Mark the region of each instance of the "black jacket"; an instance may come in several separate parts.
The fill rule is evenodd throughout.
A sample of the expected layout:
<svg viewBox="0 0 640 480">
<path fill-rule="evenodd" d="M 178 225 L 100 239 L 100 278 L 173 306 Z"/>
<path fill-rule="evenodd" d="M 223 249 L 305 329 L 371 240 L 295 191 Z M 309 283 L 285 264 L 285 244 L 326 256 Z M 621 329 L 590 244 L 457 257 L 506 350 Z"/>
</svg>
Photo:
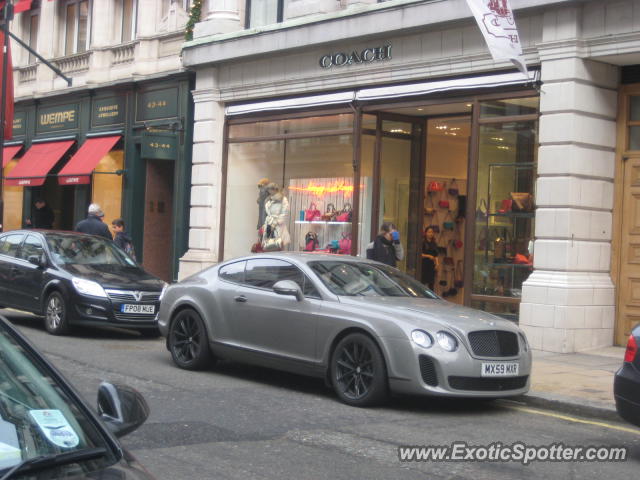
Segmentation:
<svg viewBox="0 0 640 480">
<path fill-rule="evenodd" d="M 114 243 L 124 251 L 130 255 L 136 261 L 135 251 L 133 245 L 132 239 L 124 232 L 117 232 L 114 238 Z"/>
<path fill-rule="evenodd" d="M 45 204 L 41 209 L 33 208 L 31 219 L 31 227 L 39 229 L 52 229 L 55 216 L 54 212 L 49 206 Z"/>
<path fill-rule="evenodd" d="M 372 248 L 367 250 L 367 258 L 386 264 L 393 267 L 397 266 L 397 260 L 402 260 L 402 255 L 398 255 L 397 248 L 401 243 L 388 240 L 384 235 L 378 235 L 374 240 Z"/>
<path fill-rule="evenodd" d="M 86 219 L 81 221 L 76 225 L 75 229 L 77 232 L 101 236 L 110 240 L 114 240 L 111 234 L 107 225 L 98 217 L 94 215 L 89 215 Z"/>
</svg>

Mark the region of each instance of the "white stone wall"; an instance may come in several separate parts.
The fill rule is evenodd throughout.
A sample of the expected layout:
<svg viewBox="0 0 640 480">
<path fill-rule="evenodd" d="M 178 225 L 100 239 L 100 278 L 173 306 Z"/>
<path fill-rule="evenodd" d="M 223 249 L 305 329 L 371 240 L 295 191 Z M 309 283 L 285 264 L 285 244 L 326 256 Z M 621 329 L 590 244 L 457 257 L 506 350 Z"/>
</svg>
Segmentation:
<svg viewBox="0 0 640 480">
<path fill-rule="evenodd" d="M 67 56 L 63 54 L 65 29 L 63 2 L 40 1 L 37 52 L 58 66 L 66 76 L 73 77 L 73 85 L 70 89 L 64 80 L 58 77 L 42 63 L 28 65 L 28 54 L 15 42 L 11 43 L 14 54 L 14 80 L 16 101 L 38 96 L 77 90 L 89 86 L 95 87 L 104 86 L 128 79 L 138 79 L 163 73 L 177 72 L 183 70 L 180 53 L 184 39 L 184 26 L 189 15 L 176 3 L 172 3 L 165 14 L 162 7 L 168 0 L 138 0 L 136 40 L 122 44 L 119 37 L 121 31 L 117 27 L 122 20 L 115 0 L 94 0 L 91 15 L 91 43 L 88 52 Z M 27 40 L 23 31 L 25 12 L 15 16 L 10 29 L 22 39 Z"/>
</svg>

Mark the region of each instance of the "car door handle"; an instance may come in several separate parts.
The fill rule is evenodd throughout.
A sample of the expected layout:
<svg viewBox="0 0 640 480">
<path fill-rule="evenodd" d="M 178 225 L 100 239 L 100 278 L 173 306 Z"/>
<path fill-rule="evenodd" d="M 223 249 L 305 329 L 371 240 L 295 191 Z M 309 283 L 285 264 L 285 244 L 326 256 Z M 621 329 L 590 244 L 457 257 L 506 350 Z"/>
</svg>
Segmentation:
<svg viewBox="0 0 640 480">
<path fill-rule="evenodd" d="M 243 295 L 237 295 L 239 296 L 235 296 L 234 299 L 237 302 L 243 303 L 247 302 L 247 298 Z"/>
</svg>

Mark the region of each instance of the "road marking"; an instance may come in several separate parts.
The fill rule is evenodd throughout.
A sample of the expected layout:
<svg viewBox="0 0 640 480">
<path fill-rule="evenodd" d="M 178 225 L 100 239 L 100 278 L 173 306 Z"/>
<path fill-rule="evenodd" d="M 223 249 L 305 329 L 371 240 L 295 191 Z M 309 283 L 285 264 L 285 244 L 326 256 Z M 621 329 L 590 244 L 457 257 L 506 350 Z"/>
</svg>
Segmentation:
<svg viewBox="0 0 640 480">
<path fill-rule="evenodd" d="M 586 420 L 560 414 L 523 407 L 507 405 L 504 405 L 505 408 L 534 414 L 541 415 L 564 420 L 576 423 L 579 423 L 591 425 L 622 431 L 633 434 L 640 435 L 640 430 L 616 425 L 609 424 L 609 423 Z"/>
</svg>

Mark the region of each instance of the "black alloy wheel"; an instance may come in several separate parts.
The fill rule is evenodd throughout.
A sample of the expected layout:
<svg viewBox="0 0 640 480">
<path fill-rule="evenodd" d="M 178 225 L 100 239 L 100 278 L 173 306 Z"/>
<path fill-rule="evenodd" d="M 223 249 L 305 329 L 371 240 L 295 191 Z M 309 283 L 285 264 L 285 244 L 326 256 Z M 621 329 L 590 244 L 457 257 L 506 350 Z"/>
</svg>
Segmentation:
<svg viewBox="0 0 640 480">
<path fill-rule="evenodd" d="M 67 305 L 61 293 L 57 291 L 53 291 L 47 297 L 45 305 L 45 316 L 44 318 L 46 330 L 51 334 L 56 335 L 61 335 L 66 334 L 69 330 Z"/>
<path fill-rule="evenodd" d="M 213 363 L 212 357 L 209 347 L 206 331 L 202 319 L 198 313 L 191 309 L 186 309 L 179 312 L 172 322 L 168 336 L 170 352 L 174 361 L 178 367 L 189 370 L 196 370 L 201 369 Z"/>
<path fill-rule="evenodd" d="M 377 345 L 369 336 L 359 333 L 354 333 L 346 336 L 338 344 L 333 353 L 331 363 L 331 376 L 334 389 L 339 398 L 345 403 L 353 406 L 364 407 L 384 403 L 388 397 L 387 373 L 383 357 Z"/>
</svg>

